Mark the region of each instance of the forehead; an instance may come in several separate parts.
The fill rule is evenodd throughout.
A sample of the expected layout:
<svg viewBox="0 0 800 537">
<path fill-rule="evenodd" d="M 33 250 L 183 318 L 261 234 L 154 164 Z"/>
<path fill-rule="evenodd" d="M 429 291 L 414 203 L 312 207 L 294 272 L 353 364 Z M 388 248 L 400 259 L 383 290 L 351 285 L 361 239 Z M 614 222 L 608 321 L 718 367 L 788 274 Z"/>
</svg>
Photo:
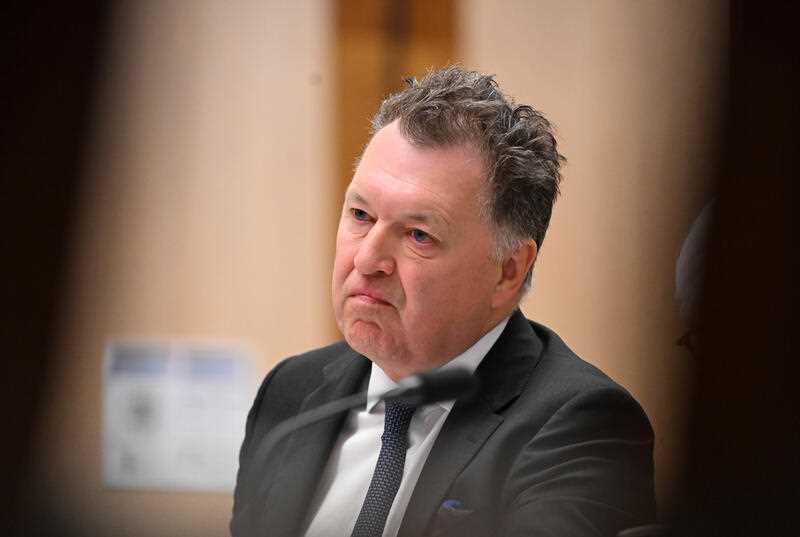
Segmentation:
<svg viewBox="0 0 800 537">
<path fill-rule="evenodd" d="M 392 202 L 390 203 L 431 205 L 427 209 L 442 209 L 450 213 L 465 211 L 474 212 L 480 201 L 485 184 L 485 175 L 483 161 L 478 151 L 469 144 L 450 147 L 419 147 L 412 144 L 405 138 L 399 128 L 398 123 L 394 122 L 377 132 L 365 150 L 357 168 L 348 192 L 348 198 L 371 203 Z"/>
</svg>

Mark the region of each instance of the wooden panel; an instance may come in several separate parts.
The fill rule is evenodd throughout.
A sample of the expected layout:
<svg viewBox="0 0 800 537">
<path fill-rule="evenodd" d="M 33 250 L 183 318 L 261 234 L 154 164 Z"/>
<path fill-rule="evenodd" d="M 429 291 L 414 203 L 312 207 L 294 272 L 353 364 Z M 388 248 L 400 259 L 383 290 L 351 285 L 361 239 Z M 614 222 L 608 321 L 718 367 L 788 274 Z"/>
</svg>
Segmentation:
<svg viewBox="0 0 800 537">
<path fill-rule="evenodd" d="M 403 87 L 402 79 L 407 76 L 421 76 L 431 67 L 440 67 L 452 62 L 455 56 L 455 15 L 456 3 L 452 0 L 425 1 L 421 0 L 400 1 L 340 0 L 336 4 L 336 33 L 337 110 L 334 135 L 338 178 L 341 193 L 345 190 L 350 181 L 354 159 L 359 155 L 369 139 L 369 121 L 386 95 Z"/>
</svg>

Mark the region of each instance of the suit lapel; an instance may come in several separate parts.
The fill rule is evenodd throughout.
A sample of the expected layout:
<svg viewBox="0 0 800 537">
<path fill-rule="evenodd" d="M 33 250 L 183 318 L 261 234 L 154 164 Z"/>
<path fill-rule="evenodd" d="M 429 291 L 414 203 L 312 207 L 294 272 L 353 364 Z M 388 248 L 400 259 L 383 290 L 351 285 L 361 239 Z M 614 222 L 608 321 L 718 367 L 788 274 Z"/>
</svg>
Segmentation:
<svg viewBox="0 0 800 537">
<path fill-rule="evenodd" d="M 447 419 L 431 451 L 417 483 L 408 506 L 397 537 L 419 537 L 423 534 L 432 516 L 438 509 L 449 487 L 460 472 L 475 455 L 486 440 L 503 421 L 502 417 L 494 413 L 485 401 L 476 399 L 466 405 L 456 404 Z"/>
<path fill-rule="evenodd" d="M 273 537 L 281 536 L 294 537 L 301 531 L 311 499 L 314 495 L 320 477 L 347 413 L 343 412 L 340 416 L 320 422 L 294 432 L 285 441 L 281 456 L 277 460 L 280 469 L 265 498 L 265 517 L 262 523 L 264 534 Z M 324 379 L 321 385 L 305 398 L 299 411 L 304 412 L 336 399 L 351 395 L 357 391 L 369 369 L 370 362 L 354 352 L 349 351 L 323 369 Z"/>
<path fill-rule="evenodd" d="M 526 318 L 517 310 L 511 317 L 503 333 L 475 372 L 481 383 L 479 394 L 469 400 L 456 402 L 434 444 L 414 490 L 397 537 L 418 537 L 423 535 L 433 516 L 439 508 L 453 482 L 503 421 L 502 411 L 518 397 L 540 358 L 542 345 Z"/>
</svg>

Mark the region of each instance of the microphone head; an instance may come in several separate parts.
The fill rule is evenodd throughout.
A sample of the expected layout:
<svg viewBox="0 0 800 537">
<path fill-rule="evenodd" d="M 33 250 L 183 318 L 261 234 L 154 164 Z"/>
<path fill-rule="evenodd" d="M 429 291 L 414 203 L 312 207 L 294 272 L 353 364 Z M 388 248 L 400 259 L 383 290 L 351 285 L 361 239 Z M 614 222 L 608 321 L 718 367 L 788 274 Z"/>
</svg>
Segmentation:
<svg viewBox="0 0 800 537">
<path fill-rule="evenodd" d="M 406 378 L 398 383 L 398 387 L 381 396 L 383 400 L 397 400 L 411 406 L 419 406 L 435 402 L 458 399 L 472 395 L 479 389 L 479 380 L 465 368 L 452 367 L 441 370 L 430 370 Z"/>
</svg>

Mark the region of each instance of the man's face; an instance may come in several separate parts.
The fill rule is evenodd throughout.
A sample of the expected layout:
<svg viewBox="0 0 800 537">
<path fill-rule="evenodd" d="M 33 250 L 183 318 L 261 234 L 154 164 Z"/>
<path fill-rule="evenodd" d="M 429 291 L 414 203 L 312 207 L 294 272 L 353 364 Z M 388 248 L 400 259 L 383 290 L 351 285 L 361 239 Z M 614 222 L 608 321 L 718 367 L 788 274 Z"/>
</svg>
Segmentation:
<svg viewBox="0 0 800 537">
<path fill-rule="evenodd" d="M 338 229 L 332 287 L 334 312 L 339 328 L 352 348 L 374 361 L 391 377 L 397 380 L 413 373 L 441 365 L 464 351 L 503 318 L 493 300 L 502 269 L 490 256 L 493 243 L 490 230 L 479 214 L 485 173 L 480 156 L 471 146 L 432 149 L 414 147 L 406 140 L 395 122 L 380 130 L 367 146 L 347 192 Z"/>
</svg>

